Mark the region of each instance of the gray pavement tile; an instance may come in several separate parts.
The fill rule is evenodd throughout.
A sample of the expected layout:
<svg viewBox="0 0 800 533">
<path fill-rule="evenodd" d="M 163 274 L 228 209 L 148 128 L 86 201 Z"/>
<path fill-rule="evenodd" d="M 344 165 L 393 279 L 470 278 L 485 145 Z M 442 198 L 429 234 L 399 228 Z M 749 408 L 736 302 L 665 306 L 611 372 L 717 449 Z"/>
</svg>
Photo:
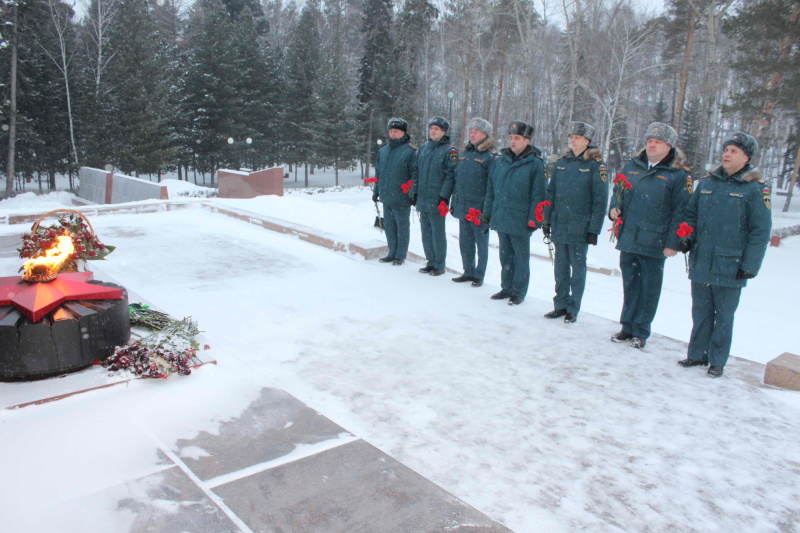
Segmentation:
<svg viewBox="0 0 800 533">
<path fill-rule="evenodd" d="M 181 470 L 175 467 L 133 482 L 129 485 L 135 484 L 140 485 L 135 492 L 139 492 L 143 486 L 147 499 L 133 497 L 121 499 L 118 504 L 119 510 L 127 510 L 135 515 L 129 533 L 232 533 L 241 531 L 212 500 Z"/>
<path fill-rule="evenodd" d="M 255 533 L 425 533 L 454 532 L 507 533 L 511 531 L 364 441 L 360 440 L 220 486 L 213 490 Z"/>
<path fill-rule="evenodd" d="M 334 439 L 348 432 L 284 391 L 265 387 L 258 398 L 238 418 L 222 423 L 217 434 L 202 433 L 190 440 L 181 439 L 177 441 L 175 450 L 189 468 L 203 481 L 285 456 L 302 444 L 313 444 Z"/>
</svg>

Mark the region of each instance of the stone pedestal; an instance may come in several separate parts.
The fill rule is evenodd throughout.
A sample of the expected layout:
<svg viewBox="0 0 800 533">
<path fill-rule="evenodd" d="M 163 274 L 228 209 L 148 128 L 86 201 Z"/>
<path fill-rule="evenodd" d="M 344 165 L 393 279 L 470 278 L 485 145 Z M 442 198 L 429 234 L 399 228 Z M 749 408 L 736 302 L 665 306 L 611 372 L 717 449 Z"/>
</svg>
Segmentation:
<svg viewBox="0 0 800 533">
<path fill-rule="evenodd" d="M 800 391 L 800 356 L 789 353 L 785 353 L 767 363 L 764 379 L 765 384 L 771 385 L 785 389 Z"/>
</svg>

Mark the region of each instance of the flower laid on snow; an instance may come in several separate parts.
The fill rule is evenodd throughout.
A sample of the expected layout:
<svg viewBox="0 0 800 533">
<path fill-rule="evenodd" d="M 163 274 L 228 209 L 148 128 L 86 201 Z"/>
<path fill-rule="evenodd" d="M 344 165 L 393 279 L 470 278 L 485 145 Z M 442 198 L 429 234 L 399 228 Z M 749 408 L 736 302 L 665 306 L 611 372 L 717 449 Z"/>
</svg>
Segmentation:
<svg viewBox="0 0 800 533">
<path fill-rule="evenodd" d="M 413 185 L 413 181 L 412 180 L 408 180 L 408 181 L 402 184 L 401 185 L 401 189 L 403 193 L 408 194 L 410 190 Z"/>
<path fill-rule="evenodd" d="M 166 378 L 171 374 L 190 375 L 192 368 L 198 367 L 201 363 L 192 361 L 196 356 L 197 343 L 193 338 L 200 332 L 195 322 L 188 318 L 178 321 L 166 314 L 150 309 L 148 306 L 134 303 L 129 306 L 132 326 L 155 330 L 152 334 L 144 338 L 135 340 L 124 346 L 115 348 L 114 353 L 102 362 L 103 367 L 113 371 L 126 370 L 140 377 L 151 378 Z"/>
<path fill-rule="evenodd" d="M 438 206 L 439 214 L 443 217 L 444 217 L 449 213 L 449 209 L 446 202 L 445 201 L 441 201 Z"/>
<path fill-rule="evenodd" d="M 470 208 L 466 216 L 466 220 L 476 225 L 479 225 L 486 220 L 483 216 L 481 211 L 475 208 Z"/>
<path fill-rule="evenodd" d="M 694 232 L 694 228 L 686 223 L 682 222 L 677 229 L 676 234 L 679 238 L 683 238 L 688 237 Z"/>
</svg>

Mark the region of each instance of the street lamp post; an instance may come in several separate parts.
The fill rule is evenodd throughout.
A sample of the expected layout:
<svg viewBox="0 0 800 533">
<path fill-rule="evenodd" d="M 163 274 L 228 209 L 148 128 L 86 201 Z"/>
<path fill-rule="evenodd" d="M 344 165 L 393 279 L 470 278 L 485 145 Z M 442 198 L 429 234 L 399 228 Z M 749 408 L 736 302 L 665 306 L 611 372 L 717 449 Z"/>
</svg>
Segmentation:
<svg viewBox="0 0 800 533">
<path fill-rule="evenodd" d="M 453 120 L 452 115 L 452 105 L 453 99 L 455 95 L 451 90 L 449 93 L 448 91 L 449 107 L 448 120 L 452 121 Z"/>
<path fill-rule="evenodd" d="M 233 137 L 229 137 L 226 142 L 230 145 L 239 145 L 239 146 L 243 144 L 248 146 L 252 144 L 253 140 L 251 137 L 247 137 L 244 141 L 235 141 Z M 237 170 L 241 168 L 240 158 L 237 158 L 237 166 L 239 167 Z"/>
</svg>

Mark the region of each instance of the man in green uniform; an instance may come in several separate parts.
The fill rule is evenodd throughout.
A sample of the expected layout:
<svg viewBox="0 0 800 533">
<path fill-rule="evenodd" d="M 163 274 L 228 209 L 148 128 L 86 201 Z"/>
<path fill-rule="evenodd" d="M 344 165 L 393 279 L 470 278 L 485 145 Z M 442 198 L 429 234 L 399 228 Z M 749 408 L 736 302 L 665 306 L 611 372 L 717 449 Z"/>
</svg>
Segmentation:
<svg viewBox="0 0 800 533">
<path fill-rule="evenodd" d="M 452 197 L 451 206 L 452 213 L 459 221 L 459 243 L 464 273 L 451 280 L 457 283 L 471 282 L 472 287 L 482 286 L 488 262 L 489 236 L 486 226 L 474 213 L 483 209 L 489 174 L 496 156 L 495 141 L 492 137 L 493 128 L 489 121 L 476 117 L 469 121 L 469 140 L 459 155 L 459 160 L 456 168 L 455 191 Z"/>
<path fill-rule="evenodd" d="M 620 172 L 625 178 L 625 183 L 617 183 L 610 207 L 609 218 L 619 225 L 617 248 L 620 252 L 620 267 L 622 272 L 624 300 L 620 320 L 623 329 L 611 337 L 612 342 L 629 342 L 632 348 L 643 349 L 651 332 L 651 325 L 656 313 L 662 287 L 665 259 L 676 255 L 679 242 L 676 232 L 684 214 L 685 206 L 691 193 L 692 178 L 684 164 L 685 156 L 677 147 L 678 133 L 666 123 L 654 122 L 649 125 L 645 134 L 646 146 L 638 155 L 627 163 Z"/>
<path fill-rule="evenodd" d="M 410 235 L 410 210 L 412 203 L 410 194 L 404 191 L 404 185 L 416 177 L 416 147 L 410 144 L 410 137 L 407 133 L 408 124 L 404 119 L 392 118 L 387 123 L 389 142 L 378 151 L 376 167 L 377 186 L 373 195 L 373 201 L 381 201 L 384 205 L 384 228 L 389 249 L 388 255 L 380 259 L 381 262 L 390 263 L 397 266 L 402 265 L 406 258 Z"/>
<path fill-rule="evenodd" d="M 554 310 L 543 316 L 553 319 L 563 316 L 566 323 L 575 323 L 579 312 L 586 281 L 588 244 L 596 245 L 602 226 L 608 199 L 607 171 L 598 149 L 590 144 L 595 131 L 592 125 L 581 122 L 571 122 L 569 126 L 569 149 L 555 164 L 547 189 L 547 199 L 551 204 L 543 210 L 547 224 L 543 227 L 555 245 L 554 273 L 555 285 Z"/>
<path fill-rule="evenodd" d="M 437 276 L 445 273 L 447 245 L 445 224 L 448 204 L 454 187 L 454 178 L 457 159 L 457 150 L 450 145 L 450 138 L 446 134 L 449 128 L 449 123 L 445 118 L 436 116 L 429 121 L 429 140 L 419 150 L 417 158 L 417 172 L 411 191 L 416 203 L 416 208 L 420 215 L 422 244 L 427 263 L 419 272 Z"/>
<path fill-rule="evenodd" d="M 546 187 L 543 162 L 540 150 L 530 144 L 534 127 L 522 121 L 512 121 L 509 126 L 510 147 L 502 150 L 495 162 L 490 175 L 482 214 L 489 222 L 490 228 L 498 232 L 501 267 L 501 291 L 490 297 L 497 300 L 508 299 L 508 305 L 520 305 L 527 294 L 530 276 L 530 236 L 539 226 L 534 217 L 536 206 L 544 200 Z"/>
<path fill-rule="evenodd" d="M 734 314 L 738 306 L 742 288 L 758 274 L 770 238 L 771 228 L 771 207 L 770 190 L 757 169 L 750 165 L 750 159 L 758 152 L 758 144 L 752 136 L 742 132 L 734 132 L 723 141 L 722 165 L 700 181 L 689 203 L 683 234 L 687 234 L 680 243 L 682 252 L 690 250 L 689 262 L 691 285 L 693 326 L 686 359 L 677 362 L 684 367 L 709 365 L 708 377 L 721 377 L 730 352 Z"/>
</svg>

